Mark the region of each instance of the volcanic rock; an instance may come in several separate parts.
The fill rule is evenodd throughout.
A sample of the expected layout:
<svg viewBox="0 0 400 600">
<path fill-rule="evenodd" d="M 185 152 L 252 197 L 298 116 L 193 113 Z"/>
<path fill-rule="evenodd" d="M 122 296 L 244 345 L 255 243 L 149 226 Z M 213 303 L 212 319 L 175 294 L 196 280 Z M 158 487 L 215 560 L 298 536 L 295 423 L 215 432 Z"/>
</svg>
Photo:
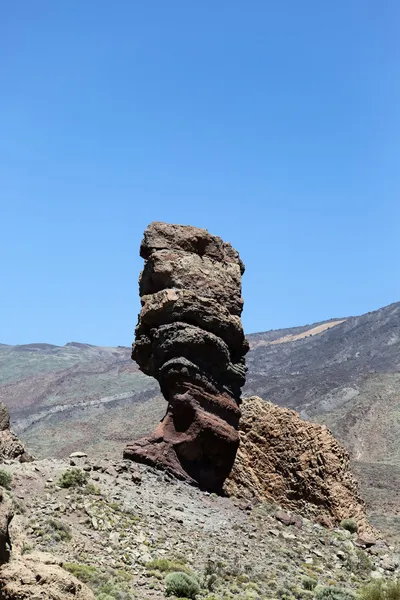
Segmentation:
<svg viewBox="0 0 400 600">
<path fill-rule="evenodd" d="M 177 476 L 211 491 L 220 491 L 224 481 L 232 467 L 239 441 L 238 431 L 240 395 L 246 372 L 244 357 L 248 349 L 240 318 L 243 306 L 241 294 L 241 276 L 245 269 L 237 251 L 230 245 L 202 228 L 153 222 L 145 232 L 140 251 L 145 263 L 139 282 L 142 307 L 135 333 L 132 356 L 143 372 L 157 379 L 168 406 L 166 415 L 151 436 L 128 445 L 124 452 L 124 457 L 170 470 Z"/>
<path fill-rule="evenodd" d="M 240 425 L 240 445 L 233 468 L 225 484 L 225 489 L 228 494 L 246 498 L 271 499 L 287 509 L 315 518 L 319 521 L 336 525 L 346 518 L 356 519 L 360 534 L 373 532 L 365 515 L 364 504 L 359 494 L 358 485 L 350 471 L 348 453 L 332 435 L 326 426 L 307 422 L 301 419 L 295 411 L 279 407 L 258 397 L 251 397 L 243 401 Z"/>
<path fill-rule="evenodd" d="M 25 450 L 22 444 L 15 434 L 10 430 L 10 419 L 8 411 L 5 405 L 0 401 L 0 462 L 11 459 L 17 459 L 21 462 L 26 462 L 32 460 L 32 458 Z"/>
</svg>

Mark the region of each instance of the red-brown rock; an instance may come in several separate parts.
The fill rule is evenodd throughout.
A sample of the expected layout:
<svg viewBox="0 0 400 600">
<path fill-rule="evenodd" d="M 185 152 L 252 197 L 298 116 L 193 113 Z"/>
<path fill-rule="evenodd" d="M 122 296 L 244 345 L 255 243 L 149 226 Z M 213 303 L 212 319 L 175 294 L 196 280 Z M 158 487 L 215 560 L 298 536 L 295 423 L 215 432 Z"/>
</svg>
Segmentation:
<svg viewBox="0 0 400 600">
<path fill-rule="evenodd" d="M 139 283 L 142 306 L 136 331 L 132 354 L 143 372 L 157 379 L 168 405 L 166 415 L 150 437 L 131 443 L 124 451 L 124 457 L 170 470 L 178 477 L 193 482 L 210 491 L 220 491 L 224 481 L 232 467 L 239 441 L 238 433 L 240 393 L 245 380 L 245 367 L 244 356 L 248 349 L 240 320 L 243 304 L 241 293 L 241 276 L 245 269 L 236 250 L 229 244 L 199 228 L 157 222 L 151 224 L 145 232 L 140 255 L 146 260 Z"/>
<path fill-rule="evenodd" d="M 243 401 L 240 428 L 240 445 L 232 471 L 225 484 L 225 489 L 228 494 L 243 498 L 268 499 L 291 511 L 308 516 L 328 526 L 337 525 L 345 518 L 352 518 L 356 520 L 362 537 L 374 533 L 366 517 L 364 504 L 359 494 L 358 485 L 350 470 L 349 455 L 340 443 L 335 439 L 326 426 L 303 421 L 295 411 L 279 407 L 258 397 L 251 397 Z M 280 510 L 276 516 L 282 522 L 290 524 L 292 515 Z"/>
</svg>

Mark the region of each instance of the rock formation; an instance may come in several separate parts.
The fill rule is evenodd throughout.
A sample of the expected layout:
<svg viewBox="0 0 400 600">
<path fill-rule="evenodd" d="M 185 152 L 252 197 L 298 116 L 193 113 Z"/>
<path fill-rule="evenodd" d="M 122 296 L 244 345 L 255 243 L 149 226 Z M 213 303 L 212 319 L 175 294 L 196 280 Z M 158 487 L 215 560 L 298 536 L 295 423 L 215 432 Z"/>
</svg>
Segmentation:
<svg viewBox="0 0 400 600">
<path fill-rule="evenodd" d="M 10 419 L 8 411 L 5 405 L 0 401 L 0 462 L 9 459 L 17 459 L 22 463 L 33 459 L 25 450 L 22 444 L 15 434 L 10 429 Z"/>
<path fill-rule="evenodd" d="M 93 594 L 87 586 L 61 567 L 61 562 L 50 555 L 39 552 L 35 552 L 14 559 L 0 567 L 0 599 L 9 600 L 96 600 Z"/>
<path fill-rule="evenodd" d="M 244 337 L 240 316 L 242 311 L 241 282 L 244 266 L 236 250 L 229 244 L 199 228 L 155 222 L 146 229 L 139 253 L 146 262 L 139 281 L 142 308 L 135 334 L 132 356 L 143 372 L 156 378 L 168 405 L 166 415 L 151 436 L 128 445 L 123 457 L 168 469 L 177 476 L 200 485 L 204 489 L 219 491 L 233 464 L 239 441 L 238 433 L 240 393 L 245 380 L 245 355 L 249 347 Z"/>
<path fill-rule="evenodd" d="M 10 556 L 11 544 L 9 530 L 9 526 L 14 514 L 11 501 L 7 498 L 5 496 L 3 491 L 0 486 L 0 565 L 1 565 L 8 561 Z"/>
<path fill-rule="evenodd" d="M 50 555 L 38 552 L 21 556 L 22 539 L 11 539 L 10 532 L 10 526 L 14 517 L 13 502 L 7 493 L 0 486 L 0 598 L 6 600 L 37 600 L 41 599 L 66 600 L 94 600 L 94 596 L 90 589 L 72 575 L 61 568 L 61 562 Z M 16 459 L 22 462 L 30 459 L 19 441 L 9 428 L 9 416 L 6 407 L 0 403 L 0 461 L 6 459 Z"/>
<path fill-rule="evenodd" d="M 360 533 L 370 533 L 371 529 L 365 514 L 364 504 L 359 495 L 357 483 L 350 471 L 348 453 L 332 435 L 326 426 L 307 422 L 301 419 L 295 411 L 279 407 L 258 397 L 251 397 L 243 401 L 240 428 L 240 445 L 232 471 L 224 486 L 227 494 L 248 498 L 255 497 L 261 500 L 267 498 L 276 502 L 284 507 L 312 517 L 327 525 L 337 525 L 342 519 L 352 518 L 357 521 Z"/>
</svg>

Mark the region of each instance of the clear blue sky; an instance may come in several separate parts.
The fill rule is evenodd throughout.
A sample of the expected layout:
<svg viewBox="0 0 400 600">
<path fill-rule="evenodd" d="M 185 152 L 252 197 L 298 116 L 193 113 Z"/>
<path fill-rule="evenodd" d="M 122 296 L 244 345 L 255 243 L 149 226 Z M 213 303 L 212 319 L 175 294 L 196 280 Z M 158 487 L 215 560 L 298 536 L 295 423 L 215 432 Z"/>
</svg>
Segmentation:
<svg viewBox="0 0 400 600">
<path fill-rule="evenodd" d="M 398 35 L 400 8 L 399 0 L 200 0 L 156 0 L 145 2 L 130 0 L 8 0 L 0 8 L 0 253 L 0 342 L 12 344 L 42 341 L 63 344 L 70 340 L 109 345 L 131 344 L 139 307 L 137 281 L 142 262 L 138 255 L 143 230 L 153 219 L 205 227 L 229 241 L 240 251 L 247 268 L 244 278 L 244 324 L 247 332 L 304 324 L 336 316 L 359 314 L 400 299 L 400 242 L 399 169 L 400 57 Z"/>
</svg>

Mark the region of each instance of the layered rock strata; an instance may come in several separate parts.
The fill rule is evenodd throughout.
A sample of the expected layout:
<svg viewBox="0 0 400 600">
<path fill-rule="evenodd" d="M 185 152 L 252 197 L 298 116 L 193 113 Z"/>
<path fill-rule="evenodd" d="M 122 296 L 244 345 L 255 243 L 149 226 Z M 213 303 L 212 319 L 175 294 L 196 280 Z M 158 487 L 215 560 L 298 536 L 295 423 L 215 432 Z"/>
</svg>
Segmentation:
<svg viewBox="0 0 400 600">
<path fill-rule="evenodd" d="M 240 428 L 240 446 L 233 469 L 225 484 L 225 491 L 230 495 L 247 498 L 270 499 L 284 507 L 314 518 L 328 526 L 338 525 L 344 518 L 351 518 L 357 521 L 359 533 L 373 533 L 367 520 L 364 504 L 360 496 L 357 482 L 351 473 L 349 455 L 340 443 L 335 439 L 326 426 L 303 421 L 295 411 L 277 406 L 258 397 L 251 397 L 243 401 Z"/>
<path fill-rule="evenodd" d="M 230 244 L 200 228 L 153 222 L 145 232 L 139 253 L 146 263 L 138 281 L 142 308 L 136 329 L 132 355 L 144 373 L 156 378 L 168 404 L 166 414 L 151 436 L 131 444 L 124 450 L 124 457 L 168 469 L 177 476 L 198 484 L 204 489 L 219 491 L 232 467 L 239 441 L 238 433 L 240 393 L 245 380 L 245 355 L 249 347 L 244 337 L 240 316 L 242 311 L 241 282 L 244 266 L 236 250 Z"/>
</svg>

